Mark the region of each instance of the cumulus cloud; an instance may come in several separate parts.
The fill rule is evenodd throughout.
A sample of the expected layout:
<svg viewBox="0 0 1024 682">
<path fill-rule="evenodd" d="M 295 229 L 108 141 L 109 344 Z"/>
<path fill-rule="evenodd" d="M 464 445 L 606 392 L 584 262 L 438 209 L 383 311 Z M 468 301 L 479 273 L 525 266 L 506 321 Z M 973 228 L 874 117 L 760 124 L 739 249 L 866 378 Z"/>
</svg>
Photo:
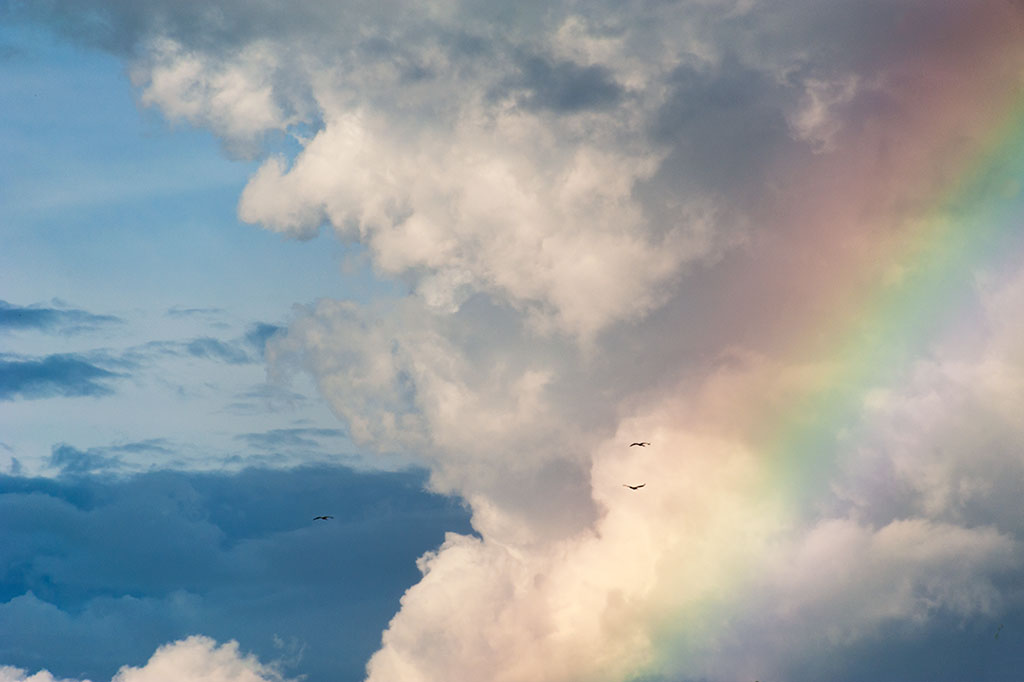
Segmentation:
<svg viewBox="0 0 1024 682">
<path fill-rule="evenodd" d="M 170 679 L 187 679 L 199 682 L 277 682 L 283 678 L 273 667 L 260 663 L 256 657 L 250 654 L 240 654 L 238 643 L 233 641 L 220 645 L 208 637 L 193 636 L 184 640 L 160 647 L 143 667 L 125 666 L 118 671 L 111 682 L 157 682 Z"/>
<path fill-rule="evenodd" d="M 273 85 L 267 78 L 278 70 L 277 54 L 266 46 L 251 44 L 241 49 L 240 53 L 221 59 L 188 50 L 168 37 L 154 40 L 147 50 L 148 60 L 145 67 L 138 66 L 133 73 L 133 81 L 141 90 L 141 103 L 145 106 L 157 106 L 172 121 L 185 121 L 193 125 L 208 127 L 224 139 L 228 151 L 241 156 L 253 156 L 258 152 L 262 138 L 269 131 L 282 130 L 298 120 L 294 113 L 289 115 L 284 106 L 276 100 Z"/>
<path fill-rule="evenodd" d="M 123 666 L 113 678 L 111 682 L 155 682 L 174 679 L 186 679 L 201 682 L 279 682 L 285 679 L 273 666 L 263 664 L 254 655 L 240 653 L 238 643 L 233 641 L 219 645 L 211 638 L 200 636 L 193 636 L 161 646 L 143 667 Z M 4 682 L 75 682 L 72 680 L 59 680 L 45 670 L 30 675 L 25 670 L 8 666 L 0 667 L 0 679 Z"/>
<path fill-rule="evenodd" d="M 44 670 L 39 671 L 33 674 L 29 674 L 28 671 L 10 666 L 0 666 L 0 682 L 75 682 L 71 680 L 54 678 L 48 671 Z"/>
</svg>

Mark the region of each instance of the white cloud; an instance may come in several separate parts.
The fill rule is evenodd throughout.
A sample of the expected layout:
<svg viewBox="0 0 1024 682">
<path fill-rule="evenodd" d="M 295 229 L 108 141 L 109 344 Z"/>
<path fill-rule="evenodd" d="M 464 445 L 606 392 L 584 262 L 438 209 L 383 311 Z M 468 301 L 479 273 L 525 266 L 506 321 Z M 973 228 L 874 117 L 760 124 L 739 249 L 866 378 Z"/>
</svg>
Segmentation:
<svg viewBox="0 0 1024 682">
<path fill-rule="evenodd" d="M 131 79 L 141 90 L 140 102 L 145 106 L 157 106 L 172 121 L 182 120 L 196 126 L 207 127 L 223 138 L 232 152 L 249 157 L 258 153 L 263 134 L 275 130 L 283 131 L 300 119 L 294 114 L 287 113 L 286 108 L 293 108 L 298 102 L 279 102 L 280 89 L 275 89 L 273 83 L 280 69 L 279 56 L 270 45 L 258 43 L 248 45 L 236 53 L 219 57 L 192 50 L 169 38 L 156 38 L 148 48 L 146 61 L 135 65 Z"/>
<path fill-rule="evenodd" d="M 428 302 L 450 309 L 465 297 L 456 290 L 483 291 L 529 311 L 539 322 L 571 334 L 590 336 L 614 320 L 640 317 L 663 300 L 658 290 L 686 264 L 716 253 L 719 247 L 714 228 L 715 211 L 695 204 L 678 212 L 676 225 L 664 226 L 662 235 L 653 234 L 631 189 L 655 170 L 658 157 L 603 148 L 590 142 L 568 140 L 538 114 L 521 111 L 489 112 L 472 101 L 449 133 L 428 129 L 413 139 L 393 133 L 393 122 L 370 111 L 333 115 L 288 170 L 279 159 L 268 160 L 244 190 L 239 209 L 242 218 L 292 235 L 309 236 L 327 219 L 344 236 L 366 242 L 380 272 L 390 276 L 418 273 L 419 287 Z"/>
<path fill-rule="evenodd" d="M 283 679 L 274 668 L 261 663 L 252 655 L 240 654 L 237 642 L 233 641 L 220 645 L 210 638 L 201 636 L 192 636 L 185 639 L 160 647 L 143 667 L 122 666 L 111 682 L 176 682 L 180 680 L 189 680 L 193 682 L 278 682 Z"/>
<path fill-rule="evenodd" d="M 0 666 L 0 682 L 76 682 L 69 679 L 60 679 L 53 677 L 49 671 L 43 670 L 33 674 L 29 675 L 26 670 L 9 666 Z"/>
<path fill-rule="evenodd" d="M 219 645 L 212 638 L 196 635 L 161 646 L 143 667 L 123 666 L 110 682 L 178 682 L 185 680 L 192 682 L 284 682 L 284 679 L 274 667 L 260 663 L 253 655 L 240 653 L 237 642 L 232 641 Z M 0 682 L 76 682 L 72 680 L 56 679 L 46 669 L 30 675 L 25 670 L 7 666 L 0 666 Z"/>
</svg>

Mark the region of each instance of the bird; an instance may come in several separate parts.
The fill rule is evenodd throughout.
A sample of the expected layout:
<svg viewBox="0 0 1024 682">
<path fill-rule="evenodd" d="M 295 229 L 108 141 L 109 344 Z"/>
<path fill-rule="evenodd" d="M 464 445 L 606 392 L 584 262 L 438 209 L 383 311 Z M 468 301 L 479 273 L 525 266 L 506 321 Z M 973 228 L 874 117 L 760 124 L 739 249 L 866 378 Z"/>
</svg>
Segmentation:
<svg viewBox="0 0 1024 682">
<path fill-rule="evenodd" d="M 1003 628 L 1003 624 L 1000 624 L 995 634 L 995 639 L 998 639 L 999 637 L 1000 632 Z"/>
<path fill-rule="evenodd" d="M 630 447 L 636 446 L 645 447 L 651 444 L 648 442 L 634 442 L 630 444 Z"/>
<path fill-rule="evenodd" d="M 622 484 L 623 486 L 628 488 L 632 490 L 636 490 L 645 486 L 645 482 L 640 484 L 635 486 L 627 484 Z"/>
<path fill-rule="evenodd" d="M 335 517 L 328 515 L 320 515 L 322 516 L 317 516 L 312 520 L 325 520 L 332 519 Z"/>
</svg>

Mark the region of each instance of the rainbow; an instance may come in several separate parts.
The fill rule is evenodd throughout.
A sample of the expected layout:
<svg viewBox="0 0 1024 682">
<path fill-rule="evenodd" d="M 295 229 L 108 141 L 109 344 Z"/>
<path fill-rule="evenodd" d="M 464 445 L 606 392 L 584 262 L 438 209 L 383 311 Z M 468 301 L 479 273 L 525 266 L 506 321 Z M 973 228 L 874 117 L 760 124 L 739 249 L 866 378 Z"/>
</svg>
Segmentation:
<svg viewBox="0 0 1024 682">
<path fill-rule="evenodd" d="M 813 383 L 768 417 L 772 422 L 755 430 L 764 435 L 756 454 L 766 459 L 760 493 L 763 510 L 777 510 L 796 527 L 829 490 L 828 483 L 840 464 L 840 452 L 849 452 L 850 442 L 839 442 L 843 434 L 858 433 L 866 399 L 874 390 L 901 385 L 918 361 L 928 357 L 931 346 L 962 324 L 975 299 L 975 277 L 982 271 L 1022 265 L 1024 239 L 1024 85 L 986 123 L 988 133 L 966 150 L 961 158 L 950 160 L 959 169 L 944 186 L 934 189 L 927 207 L 901 220 L 899 233 L 890 238 L 884 263 L 876 251 L 864 250 L 837 267 L 834 291 L 824 293 L 826 315 L 809 320 L 794 333 L 796 351 L 788 357 L 824 368 Z M 729 614 L 741 606 L 732 602 L 754 575 L 752 566 L 723 566 L 722 581 L 715 593 L 677 613 L 667 614 L 653 627 L 652 658 L 641 673 L 656 675 L 685 661 L 711 641 L 729 639 Z M 870 286 L 852 287 L 849 282 L 867 282 Z"/>
<path fill-rule="evenodd" d="M 902 239 L 901 250 L 889 258 L 900 275 L 894 279 L 876 278 L 874 285 L 859 293 L 855 300 L 835 304 L 833 318 L 814 322 L 832 332 L 824 335 L 828 352 L 826 378 L 795 401 L 776 426 L 766 454 L 773 462 L 770 485 L 783 487 L 786 497 L 798 503 L 810 501 L 835 465 L 836 440 L 841 431 L 855 426 L 869 391 L 898 384 L 916 360 L 927 356 L 930 344 L 955 325 L 972 299 L 974 278 L 981 268 L 998 268 L 1024 252 L 1024 92 L 1017 94 L 971 157 L 960 162 L 963 171 L 952 185 L 943 191 L 926 214 L 913 218 Z"/>
</svg>

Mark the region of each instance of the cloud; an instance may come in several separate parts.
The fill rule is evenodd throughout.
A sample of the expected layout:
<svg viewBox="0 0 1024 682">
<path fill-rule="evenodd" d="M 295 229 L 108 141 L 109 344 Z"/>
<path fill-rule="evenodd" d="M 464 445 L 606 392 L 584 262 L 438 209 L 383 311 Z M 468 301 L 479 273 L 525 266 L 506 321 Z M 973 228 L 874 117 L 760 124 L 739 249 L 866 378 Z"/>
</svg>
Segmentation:
<svg viewBox="0 0 1024 682">
<path fill-rule="evenodd" d="M 203 318 L 218 319 L 225 316 L 226 312 L 223 308 L 207 307 L 202 308 L 174 306 L 166 311 L 166 314 L 171 317 L 190 317 L 194 316 Z"/>
<path fill-rule="evenodd" d="M 149 47 L 147 55 L 151 61 L 136 80 L 146 84 L 140 100 L 144 106 L 157 106 L 172 122 L 182 120 L 197 126 L 210 127 L 223 139 L 229 152 L 241 156 L 253 156 L 258 152 L 263 135 L 269 131 L 284 129 L 299 120 L 294 113 L 290 115 L 276 99 L 272 79 L 278 68 L 278 56 L 273 50 L 258 44 L 251 44 L 241 49 L 240 53 L 222 61 L 187 50 L 178 42 L 168 39 L 157 39 Z"/>
<path fill-rule="evenodd" d="M 38 304 L 27 306 L 19 306 L 0 300 L 0 330 L 20 330 L 29 329 L 66 334 L 78 333 L 95 329 L 102 326 L 121 322 L 120 318 L 109 315 L 99 315 L 78 309 L 59 307 L 48 307 Z"/>
<path fill-rule="evenodd" d="M 217 360 L 231 364 L 243 364 L 253 361 L 243 350 L 210 337 L 201 337 L 192 340 L 185 344 L 185 349 L 188 354 L 200 358 Z"/>
<path fill-rule="evenodd" d="M 300 406 L 308 404 L 310 400 L 306 395 L 274 384 L 260 384 L 235 395 L 225 409 L 237 414 L 262 414 L 268 412 L 294 411 Z"/>
<path fill-rule="evenodd" d="M 9 666 L 0 666 L 0 682 L 74 682 L 69 679 L 60 679 L 54 678 L 48 671 L 43 670 L 31 675 L 25 670 Z"/>
<path fill-rule="evenodd" d="M 125 666 L 119 670 L 111 682 L 156 682 L 169 679 L 187 679 L 202 682 L 276 682 L 284 679 L 274 668 L 260 663 L 254 655 L 240 655 L 237 642 L 229 642 L 218 646 L 214 640 L 207 637 L 193 636 L 184 640 L 160 647 L 142 668 Z"/>
<path fill-rule="evenodd" d="M 255 349 L 261 357 L 264 355 L 267 342 L 277 333 L 284 330 L 281 326 L 259 322 L 250 326 L 244 337 L 246 342 Z"/>
<path fill-rule="evenodd" d="M 105 383 L 124 375 L 103 369 L 95 364 L 87 357 L 74 354 L 57 354 L 38 359 L 25 359 L 15 356 L 0 356 L 0 400 L 29 399 L 38 399 L 59 396 L 72 397 L 112 395 L 113 390 Z"/>
<path fill-rule="evenodd" d="M 311 428 L 292 428 L 288 429 L 276 429 L 266 432 L 243 434 L 237 435 L 236 439 L 244 441 L 249 447 L 262 450 L 300 449 L 311 450 L 320 450 L 323 446 L 318 439 L 343 437 L 346 433 L 337 429 Z"/>
<path fill-rule="evenodd" d="M 280 471 L 250 469 L 234 474 L 202 474 L 162 471 L 116 477 L 100 472 L 53 479 L 0 476 L 0 542 L 5 548 L 0 566 L 0 661 L 30 670 L 47 669 L 56 676 L 110 680 L 121 665 L 140 666 L 159 645 L 201 633 L 220 641 L 234 640 L 266 662 L 288 658 L 288 676 L 307 674 L 311 680 L 358 680 L 403 592 L 416 579 L 415 558 L 441 542 L 447 529 L 470 533 L 466 511 L 455 502 L 425 492 L 422 472 L 360 473 L 333 465 Z M 306 647 L 299 661 L 275 644 L 276 639 Z M 321 513 L 336 517 L 329 523 L 311 521 Z"/>
<path fill-rule="evenodd" d="M 49 460 L 49 465 L 60 470 L 61 475 L 79 475 L 120 470 L 125 465 L 121 455 L 153 455 L 168 456 L 174 452 L 169 442 L 163 439 L 149 439 L 144 441 L 132 442 L 100 447 L 95 447 L 82 450 L 63 443 L 53 446 Z"/>
<path fill-rule="evenodd" d="M 117 468 L 122 464 L 119 458 L 102 454 L 96 450 L 82 451 L 65 444 L 61 444 L 53 447 L 52 453 L 49 462 L 50 466 L 59 468 L 62 474 L 81 474 Z"/>
<path fill-rule="evenodd" d="M 379 453 L 414 457 L 430 469 L 431 488 L 466 499 L 476 534 L 454 532 L 419 562 L 421 581 L 407 591 L 368 669 L 372 681 L 705 679 L 904 679 L 954 627 L 980 634 L 997 618 L 1020 619 L 1020 525 L 1012 492 L 1021 479 L 1020 415 L 1019 290 L 994 264 L 993 293 L 961 290 L 978 335 L 958 340 L 942 333 L 960 303 L 906 307 L 905 318 L 931 312 L 929 339 L 917 347 L 908 324 L 876 324 L 876 301 L 902 301 L 917 258 L 942 261 L 927 243 L 960 223 L 941 213 L 954 202 L 971 205 L 964 188 L 1014 187 L 999 169 L 963 185 L 1006 113 L 1024 63 L 1019 6 L 997 2 L 731 2 L 517 5 L 514 12 L 487 3 L 355 5 L 317 2 L 260 8 L 151 2 L 134 5 L 97 2 L 22 9 L 126 56 L 142 101 L 220 136 L 235 153 L 251 154 L 262 141 L 286 135 L 291 154 L 264 157 L 238 200 L 241 219 L 298 239 L 314 238 L 328 224 L 340 239 L 363 245 L 379 276 L 403 282 L 410 296 L 366 303 L 325 300 L 297 309 L 287 328 L 265 341 L 273 375 L 310 374 L 356 444 Z M 906 361 L 851 377 L 856 351 L 889 344 Z M 984 263 L 965 263 L 945 281 L 964 289 Z M 933 677 L 963 679 L 968 647 L 962 661 Z M 882 651 L 905 667 L 873 669 Z M 1007 195 L 998 210 L 1017 215 L 1019 199 Z M 102 22 L 75 22 L 93 11 Z"/>
<path fill-rule="evenodd" d="M 252 346 L 251 331 L 245 338 L 224 340 L 208 336 L 200 336 L 185 340 L 154 340 L 128 349 L 114 360 L 132 365 L 137 364 L 154 356 L 190 357 L 233 365 L 251 364 L 255 361 L 244 346 Z"/>
<path fill-rule="evenodd" d="M 124 666 L 114 676 L 111 682 L 152 682 L 171 679 L 186 679 L 207 682 L 280 682 L 285 679 L 274 666 L 261 663 L 254 655 L 240 653 L 238 643 L 233 641 L 219 645 L 211 638 L 200 636 L 192 636 L 159 647 L 146 664 L 140 667 Z M 0 667 L 0 681 L 5 682 L 74 682 L 71 680 L 57 680 L 45 669 L 29 676 L 26 670 L 8 666 Z"/>
<path fill-rule="evenodd" d="M 568 60 L 554 61 L 537 56 L 533 56 L 522 60 L 520 79 L 514 85 L 524 88 L 527 93 L 520 100 L 524 106 L 568 112 L 575 112 L 580 110 L 609 108 L 615 106 L 623 95 L 623 90 L 615 81 L 609 68 L 598 65 L 584 66 Z"/>
</svg>

